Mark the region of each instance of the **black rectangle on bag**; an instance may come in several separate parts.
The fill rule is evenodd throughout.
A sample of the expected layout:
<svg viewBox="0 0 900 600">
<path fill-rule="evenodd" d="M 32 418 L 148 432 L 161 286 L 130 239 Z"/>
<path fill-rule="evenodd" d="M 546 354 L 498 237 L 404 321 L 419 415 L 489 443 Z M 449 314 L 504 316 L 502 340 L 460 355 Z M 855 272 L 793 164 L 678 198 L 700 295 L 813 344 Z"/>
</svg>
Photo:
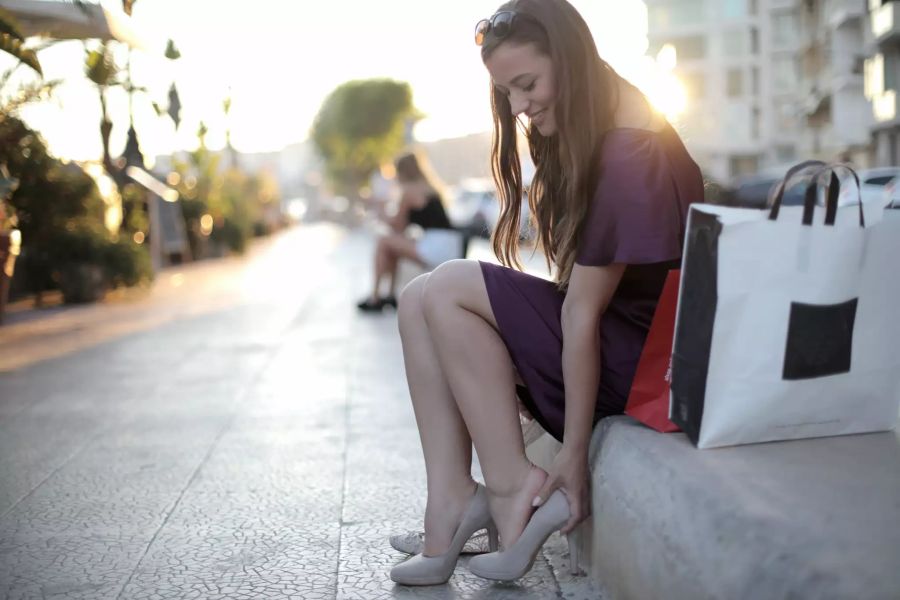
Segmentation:
<svg viewBox="0 0 900 600">
<path fill-rule="evenodd" d="M 817 378 L 849 372 L 851 368 L 851 356 L 853 335 L 858 299 L 853 299 L 843 303 L 831 305 L 816 305 L 793 302 L 791 306 L 784 360 L 783 380 L 797 380 Z"/>
<path fill-rule="evenodd" d="M 672 421 L 682 429 L 693 443 L 697 444 L 701 425 L 717 301 L 718 240 L 723 228 L 718 216 L 695 210 L 691 210 L 682 272 L 681 292 L 675 329 L 678 333 L 674 341 L 672 363 Z"/>
</svg>

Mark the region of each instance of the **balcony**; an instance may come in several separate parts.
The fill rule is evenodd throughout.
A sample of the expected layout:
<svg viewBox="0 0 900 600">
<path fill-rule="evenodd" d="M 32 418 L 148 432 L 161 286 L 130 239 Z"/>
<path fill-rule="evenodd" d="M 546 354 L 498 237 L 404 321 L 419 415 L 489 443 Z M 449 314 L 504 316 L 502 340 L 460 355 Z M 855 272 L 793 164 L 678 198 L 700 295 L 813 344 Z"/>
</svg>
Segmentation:
<svg viewBox="0 0 900 600">
<path fill-rule="evenodd" d="M 858 0 L 826 0 L 825 9 L 825 17 L 829 25 L 833 28 L 839 28 L 854 21 L 862 18 L 866 13 L 864 4 Z"/>
<path fill-rule="evenodd" d="M 871 11 L 871 29 L 874 39 L 877 44 L 882 44 L 900 38 L 900 9 L 897 2 L 890 2 L 875 8 Z"/>
</svg>

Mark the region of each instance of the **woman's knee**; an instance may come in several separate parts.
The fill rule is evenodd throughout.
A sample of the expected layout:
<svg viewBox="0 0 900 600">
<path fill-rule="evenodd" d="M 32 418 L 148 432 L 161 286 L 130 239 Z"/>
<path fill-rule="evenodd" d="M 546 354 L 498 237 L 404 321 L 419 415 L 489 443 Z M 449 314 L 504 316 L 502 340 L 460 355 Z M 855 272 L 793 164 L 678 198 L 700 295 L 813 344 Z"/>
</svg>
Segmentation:
<svg viewBox="0 0 900 600">
<path fill-rule="evenodd" d="M 462 303 L 466 297 L 471 286 L 471 282 L 477 271 L 480 277 L 480 270 L 477 262 L 463 259 L 456 259 L 442 263 L 431 273 L 424 287 L 422 295 L 423 309 L 427 320 L 429 314 L 434 315 L 453 305 Z"/>
<path fill-rule="evenodd" d="M 408 284 L 403 289 L 400 294 L 398 302 L 398 323 L 402 335 L 405 328 L 415 323 L 421 322 L 423 309 L 423 293 L 430 274 L 424 274 L 416 277 Z"/>
</svg>

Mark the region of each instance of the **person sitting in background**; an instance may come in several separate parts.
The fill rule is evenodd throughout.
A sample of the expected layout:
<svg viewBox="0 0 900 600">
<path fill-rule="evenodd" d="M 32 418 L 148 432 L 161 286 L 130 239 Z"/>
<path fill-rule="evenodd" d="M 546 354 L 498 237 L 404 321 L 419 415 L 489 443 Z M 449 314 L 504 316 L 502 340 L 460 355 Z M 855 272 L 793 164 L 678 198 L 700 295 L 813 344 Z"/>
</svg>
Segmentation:
<svg viewBox="0 0 900 600">
<path fill-rule="evenodd" d="M 367 312 L 380 311 L 386 306 L 397 307 L 396 292 L 396 276 L 400 259 L 408 259 L 429 271 L 448 260 L 462 257 L 463 247 L 463 238 L 452 226 L 446 212 L 440 192 L 440 185 L 423 156 L 411 152 L 400 157 L 395 163 L 397 180 L 402 191 L 399 208 L 394 216 L 381 215 L 391 228 L 391 233 L 380 237 L 377 242 L 374 255 L 374 277 L 372 294 L 357 305 L 360 310 Z M 422 229 L 422 235 L 415 239 L 406 233 L 410 225 L 416 225 Z M 388 286 L 387 294 L 380 295 L 385 279 Z"/>
</svg>

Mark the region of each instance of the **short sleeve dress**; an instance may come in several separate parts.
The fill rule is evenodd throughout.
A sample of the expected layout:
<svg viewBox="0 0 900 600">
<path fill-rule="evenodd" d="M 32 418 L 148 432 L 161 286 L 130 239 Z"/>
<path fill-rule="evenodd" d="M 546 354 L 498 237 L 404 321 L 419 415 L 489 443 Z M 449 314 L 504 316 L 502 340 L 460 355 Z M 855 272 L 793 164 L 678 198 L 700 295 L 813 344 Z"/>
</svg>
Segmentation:
<svg viewBox="0 0 900 600">
<path fill-rule="evenodd" d="M 579 241 L 575 263 L 586 266 L 603 266 L 615 263 L 627 264 L 621 281 L 600 321 L 601 371 L 594 420 L 623 412 L 643 345 L 669 269 L 679 268 L 689 203 L 703 201 L 702 174 L 672 127 L 668 125 L 658 132 L 632 128 L 611 129 L 603 139 L 601 173 Z M 510 268 L 482 262 L 481 267 L 499 332 L 524 383 L 519 395 L 535 419 L 555 438 L 563 441 L 565 397 L 562 367 L 562 334 L 560 318 L 564 295 L 554 283 Z"/>
</svg>

